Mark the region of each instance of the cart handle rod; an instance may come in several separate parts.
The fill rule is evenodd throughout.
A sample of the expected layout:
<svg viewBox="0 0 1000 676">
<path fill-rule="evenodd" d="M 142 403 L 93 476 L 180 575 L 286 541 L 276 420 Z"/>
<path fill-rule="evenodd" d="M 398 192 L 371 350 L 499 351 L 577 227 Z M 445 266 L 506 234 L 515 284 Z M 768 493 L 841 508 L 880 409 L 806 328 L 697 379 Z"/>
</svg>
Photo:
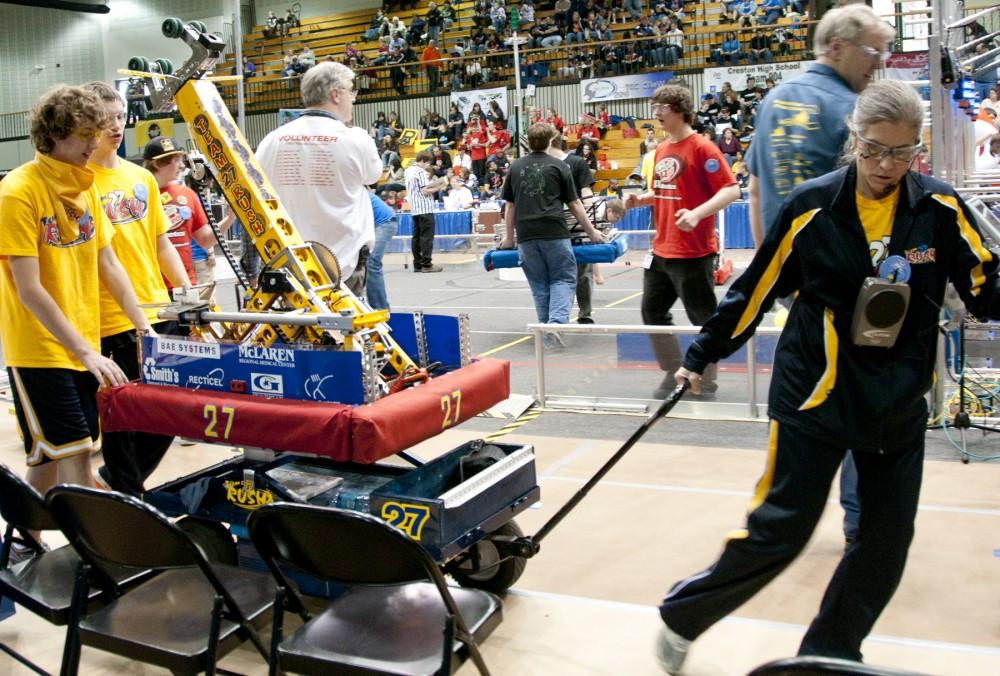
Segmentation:
<svg viewBox="0 0 1000 676">
<path fill-rule="evenodd" d="M 529 538 L 532 544 L 536 547 L 568 514 L 587 494 L 645 434 L 659 419 L 667 415 L 688 389 L 689 383 L 684 380 L 643 423 L 630 437 L 623 445 L 574 496 L 557 511 L 540 529 L 537 533 Z"/>
</svg>

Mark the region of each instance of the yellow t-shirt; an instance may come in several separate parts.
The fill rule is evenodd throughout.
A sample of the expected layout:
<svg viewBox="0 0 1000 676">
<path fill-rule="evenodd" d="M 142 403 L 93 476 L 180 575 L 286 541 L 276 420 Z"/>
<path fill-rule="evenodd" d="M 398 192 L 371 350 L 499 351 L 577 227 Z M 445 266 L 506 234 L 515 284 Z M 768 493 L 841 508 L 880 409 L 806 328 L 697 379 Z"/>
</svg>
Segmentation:
<svg viewBox="0 0 1000 676">
<path fill-rule="evenodd" d="M 900 190 L 896 189 L 893 193 L 882 199 L 870 199 L 866 198 L 856 191 L 856 203 L 861 223 L 870 247 L 873 269 L 877 269 L 883 260 L 887 257 L 895 212 L 897 208 Z"/>
<path fill-rule="evenodd" d="M 75 329 L 97 351 L 100 347 L 99 315 L 98 251 L 109 244 L 114 233 L 100 206 L 100 198 L 93 182 L 93 172 L 36 154 L 36 158 L 11 172 L 0 184 L 0 329 L 5 361 L 8 366 L 62 368 L 85 370 L 81 362 L 49 332 L 19 300 L 7 256 L 29 256 L 38 258 L 40 282 Z M 83 196 L 81 207 L 83 211 L 69 228 L 61 227 L 57 217 L 56 194 Z M 75 208 L 66 208 L 65 213 L 79 214 Z"/>
<path fill-rule="evenodd" d="M 122 161 L 116 169 L 109 169 L 92 164 L 87 165 L 93 172 L 104 212 L 117 232 L 110 243 L 132 283 L 139 303 L 144 304 L 169 302 L 169 297 L 159 267 L 157 252 L 157 238 L 168 231 L 169 224 L 159 198 L 159 187 L 150 172 L 130 162 Z M 100 335 L 105 337 L 135 328 L 103 283 L 100 288 Z M 152 324 L 158 321 L 156 308 L 145 308 L 145 314 Z"/>
</svg>

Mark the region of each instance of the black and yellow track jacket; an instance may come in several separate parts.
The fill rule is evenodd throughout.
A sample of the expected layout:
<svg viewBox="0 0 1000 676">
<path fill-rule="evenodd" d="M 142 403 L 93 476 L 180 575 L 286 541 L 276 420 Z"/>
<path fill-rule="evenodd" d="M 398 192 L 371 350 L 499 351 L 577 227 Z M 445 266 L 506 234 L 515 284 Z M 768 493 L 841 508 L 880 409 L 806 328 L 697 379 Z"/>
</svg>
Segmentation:
<svg viewBox="0 0 1000 676">
<path fill-rule="evenodd" d="M 888 252 L 911 261 L 911 299 L 899 338 L 892 348 L 854 346 L 850 338 L 854 305 L 865 278 L 873 275 L 869 244 L 860 223 L 855 200 L 856 170 L 854 164 L 799 185 L 787 198 L 777 223 L 769 232 L 745 274 L 736 281 L 685 356 L 684 367 L 700 374 L 708 364 L 732 354 L 750 337 L 775 298 L 799 292 L 777 346 L 769 396 L 769 416 L 808 435 L 857 450 L 889 452 L 907 447 L 926 426 L 925 394 L 932 384 L 941 303 L 949 280 L 953 283 L 970 312 L 978 318 L 1000 318 L 1000 289 L 998 285 L 998 254 L 986 249 L 970 211 L 948 184 L 910 171 L 903 179 Z"/>
</svg>

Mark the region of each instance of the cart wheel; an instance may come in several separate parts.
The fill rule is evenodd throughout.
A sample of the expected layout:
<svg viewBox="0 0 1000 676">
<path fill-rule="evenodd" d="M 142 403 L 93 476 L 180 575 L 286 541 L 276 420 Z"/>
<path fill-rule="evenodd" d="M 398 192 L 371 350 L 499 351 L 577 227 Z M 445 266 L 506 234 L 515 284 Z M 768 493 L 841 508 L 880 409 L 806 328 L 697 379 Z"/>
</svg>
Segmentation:
<svg viewBox="0 0 1000 676">
<path fill-rule="evenodd" d="M 238 565 L 238 554 L 235 542 L 227 528 L 218 522 L 191 516 L 187 516 L 177 520 L 176 525 L 187 534 L 199 547 L 209 562 L 235 566 Z"/>
<path fill-rule="evenodd" d="M 179 18 L 171 17 L 164 20 L 161 26 L 161 31 L 164 36 L 168 38 L 177 38 L 182 36 L 184 24 Z"/>
<path fill-rule="evenodd" d="M 127 63 L 127 68 L 134 71 L 149 72 L 150 65 L 147 58 L 140 56 L 133 56 Z"/>
<path fill-rule="evenodd" d="M 501 561 L 501 556 L 497 548 L 487 537 L 476 543 L 463 560 L 450 571 L 455 580 L 462 586 L 488 591 L 499 594 L 506 592 L 519 578 L 523 572 L 527 562 L 526 558 L 514 556 Z M 523 537 L 523 533 L 518 525 L 512 520 L 502 526 L 491 534 L 515 537 Z"/>
<path fill-rule="evenodd" d="M 187 24 L 199 33 L 207 33 L 207 25 L 200 21 L 191 21 Z"/>
<path fill-rule="evenodd" d="M 169 75 L 173 73 L 173 66 L 172 62 L 168 59 L 165 58 L 155 59 L 154 63 L 159 67 L 161 73 L 165 75 Z"/>
</svg>

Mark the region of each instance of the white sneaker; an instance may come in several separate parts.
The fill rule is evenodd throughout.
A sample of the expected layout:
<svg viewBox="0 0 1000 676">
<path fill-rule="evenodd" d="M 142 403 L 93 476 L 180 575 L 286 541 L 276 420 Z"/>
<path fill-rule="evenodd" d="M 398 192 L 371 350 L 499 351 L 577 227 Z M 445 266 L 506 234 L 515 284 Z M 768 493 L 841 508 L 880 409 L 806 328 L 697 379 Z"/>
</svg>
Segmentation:
<svg viewBox="0 0 1000 676">
<path fill-rule="evenodd" d="M 675 676 L 681 673 L 682 666 L 687 656 L 691 641 L 685 639 L 673 631 L 664 623 L 657 637 L 655 650 L 659 663 L 665 672 Z"/>
</svg>

